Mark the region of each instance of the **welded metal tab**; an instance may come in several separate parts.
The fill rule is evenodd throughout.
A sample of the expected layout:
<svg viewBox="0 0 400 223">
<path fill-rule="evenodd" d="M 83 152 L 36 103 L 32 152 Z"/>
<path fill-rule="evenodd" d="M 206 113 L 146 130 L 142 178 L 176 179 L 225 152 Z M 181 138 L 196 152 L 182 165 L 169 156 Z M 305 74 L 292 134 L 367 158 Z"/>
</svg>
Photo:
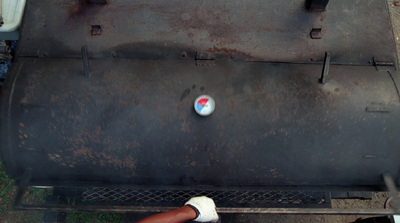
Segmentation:
<svg viewBox="0 0 400 223">
<path fill-rule="evenodd" d="M 320 80 L 320 81 L 322 84 L 326 84 L 328 75 L 329 73 L 330 64 L 331 56 L 329 52 L 327 52 L 326 51 L 325 56 L 323 67 L 322 74 Z"/>
<path fill-rule="evenodd" d="M 89 62 L 87 46 L 83 46 L 81 49 L 82 55 L 83 66 L 84 72 L 84 76 L 86 77 L 90 77 L 90 73 Z"/>
<path fill-rule="evenodd" d="M 322 29 L 320 28 L 313 28 L 310 33 L 311 38 L 314 39 L 321 39 L 322 37 Z"/>
<path fill-rule="evenodd" d="M 101 35 L 102 31 L 102 27 L 99 25 L 91 25 L 91 35 L 94 36 Z"/>
<path fill-rule="evenodd" d="M 329 0 L 306 0 L 307 7 L 309 11 L 314 12 L 323 12 L 325 11 L 327 6 L 329 2 Z"/>
<path fill-rule="evenodd" d="M 386 55 L 380 55 L 378 56 L 374 56 L 373 59 L 373 63 L 377 70 L 378 71 L 395 71 L 396 69 L 396 64 L 392 56 Z"/>
<path fill-rule="evenodd" d="M 196 52 L 196 58 L 195 56 L 196 65 L 199 66 L 215 66 L 216 63 L 215 58 L 216 60 L 216 55 L 214 53 L 206 52 Z"/>
</svg>

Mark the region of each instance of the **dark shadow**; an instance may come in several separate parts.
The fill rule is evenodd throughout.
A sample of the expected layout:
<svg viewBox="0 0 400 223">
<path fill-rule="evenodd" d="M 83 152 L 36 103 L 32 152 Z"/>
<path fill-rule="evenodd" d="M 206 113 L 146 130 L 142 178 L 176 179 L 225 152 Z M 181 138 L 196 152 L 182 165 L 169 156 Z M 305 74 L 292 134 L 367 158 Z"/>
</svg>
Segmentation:
<svg viewBox="0 0 400 223">
<path fill-rule="evenodd" d="M 327 5 L 329 1 L 330 0 L 306 0 L 305 5 L 306 5 L 306 9 L 311 12 L 324 12 L 326 9 Z"/>
</svg>

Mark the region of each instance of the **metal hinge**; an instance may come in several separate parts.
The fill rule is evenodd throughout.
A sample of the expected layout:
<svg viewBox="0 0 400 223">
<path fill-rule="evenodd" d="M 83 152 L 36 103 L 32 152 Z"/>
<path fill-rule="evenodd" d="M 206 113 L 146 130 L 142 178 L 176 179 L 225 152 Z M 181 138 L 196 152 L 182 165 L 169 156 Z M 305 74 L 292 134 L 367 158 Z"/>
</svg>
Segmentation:
<svg viewBox="0 0 400 223">
<path fill-rule="evenodd" d="M 377 71 L 396 71 L 396 64 L 392 56 L 386 55 L 383 55 L 379 56 L 374 56 L 373 59 L 373 63 L 376 68 Z"/>
<path fill-rule="evenodd" d="M 207 52 L 196 52 L 196 58 L 195 56 L 196 66 L 215 66 L 216 64 L 215 60 L 216 58 L 215 54 Z"/>
</svg>

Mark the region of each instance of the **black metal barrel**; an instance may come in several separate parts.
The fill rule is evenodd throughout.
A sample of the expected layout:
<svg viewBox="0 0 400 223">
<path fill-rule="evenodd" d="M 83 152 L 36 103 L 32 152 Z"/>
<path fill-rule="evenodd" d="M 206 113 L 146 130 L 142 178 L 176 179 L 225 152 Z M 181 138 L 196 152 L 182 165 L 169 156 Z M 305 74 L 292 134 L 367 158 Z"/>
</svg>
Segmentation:
<svg viewBox="0 0 400 223">
<path fill-rule="evenodd" d="M 15 178 L 21 176 L 26 168 L 33 168 L 31 182 L 48 185 L 72 183 L 82 185 L 93 183 L 102 184 L 161 185 L 260 186 L 304 186 L 375 187 L 383 184 L 382 174 L 391 173 L 394 177 L 398 177 L 400 150 L 400 110 L 399 97 L 393 77 L 398 78 L 398 72 L 379 72 L 372 66 L 363 67 L 331 65 L 328 80 L 325 85 L 319 83 L 322 65 L 314 65 L 238 62 L 227 60 L 216 60 L 214 66 L 196 66 L 195 61 L 181 60 L 160 61 L 150 60 L 90 59 L 91 78 L 83 76 L 82 61 L 78 59 L 45 59 L 21 58 L 12 67 L 2 93 L 1 110 L 1 153 L 8 173 Z M 216 105 L 214 113 L 207 117 L 198 116 L 193 109 L 194 99 L 203 93 L 214 97 Z"/>
<path fill-rule="evenodd" d="M 0 151 L 7 171 L 14 179 L 20 179 L 27 169 L 32 169 L 29 183 L 37 185 L 99 185 L 189 186 L 207 186 L 230 189 L 240 186 L 265 187 L 290 186 L 380 189 L 383 184 L 382 174 L 390 174 L 398 181 L 400 165 L 400 122 L 399 72 L 395 71 L 396 64 L 395 45 L 386 1 L 365 0 L 307 1 L 303 0 L 277 1 L 204 0 L 200 1 L 165 0 L 143 1 L 118 0 L 100 1 L 29 0 L 26 7 L 16 60 L 8 74 L 1 96 L 0 131 Z M 204 93 L 215 99 L 216 109 L 210 117 L 200 117 L 194 110 L 193 105 L 196 98 Z"/>
</svg>

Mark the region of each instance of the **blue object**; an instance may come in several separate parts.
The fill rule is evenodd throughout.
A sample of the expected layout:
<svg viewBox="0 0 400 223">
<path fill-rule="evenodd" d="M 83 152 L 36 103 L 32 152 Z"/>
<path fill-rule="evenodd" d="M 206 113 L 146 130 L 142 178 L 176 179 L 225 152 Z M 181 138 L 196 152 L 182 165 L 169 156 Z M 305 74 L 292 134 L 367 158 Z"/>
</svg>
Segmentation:
<svg viewBox="0 0 400 223">
<path fill-rule="evenodd" d="M 14 40 L 13 42 L 12 40 L 11 46 L 12 47 L 10 47 L 13 53 L 15 53 L 17 48 L 18 41 Z"/>
<path fill-rule="evenodd" d="M 0 60 L 0 79 L 4 79 L 5 78 L 9 68 L 11 64 L 11 61 L 4 60 Z M 12 41 L 11 46 L 12 47 L 10 47 L 13 54 L 16 52 L 17 46 L 18 41 Z"/>
<path fill-rule="evenodd" d="M 11 64 L 11 62 L 2 60 L 1 62 L 0 60 L 0 79 L 4 79 L 6 76 L 8 70 Z"/>
</svg>

